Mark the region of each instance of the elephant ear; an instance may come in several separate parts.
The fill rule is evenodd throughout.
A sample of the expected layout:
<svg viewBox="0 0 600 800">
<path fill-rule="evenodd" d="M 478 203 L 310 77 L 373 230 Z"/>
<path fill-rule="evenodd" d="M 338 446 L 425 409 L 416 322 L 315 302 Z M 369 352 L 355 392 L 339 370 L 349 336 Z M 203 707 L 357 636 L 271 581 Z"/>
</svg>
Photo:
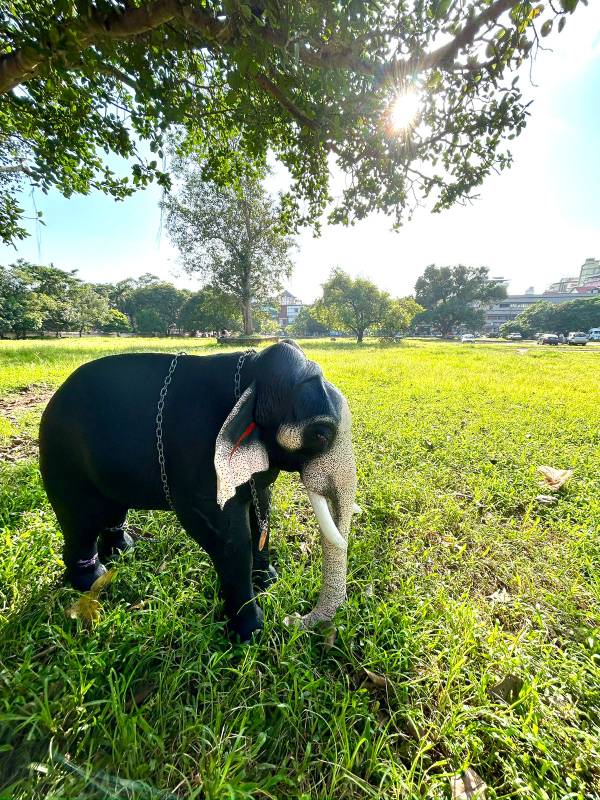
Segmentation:
<svg viewBox="0 0 600 800">
<path fill-rule="evenodd" d="M 247 482 L 255 473 L 267 470 L 269 466 L 267 451 L 260 438 L 259 432 L 254 421 L 254 413 L 256 394 L 255 384 L 253 382 L 240 398 L 225 421 L 217 437 L 214 462 L 217 478 L 217 500 L 221 510 L 230 498 L 234 496 L 237 487 Z"/>
</svg>

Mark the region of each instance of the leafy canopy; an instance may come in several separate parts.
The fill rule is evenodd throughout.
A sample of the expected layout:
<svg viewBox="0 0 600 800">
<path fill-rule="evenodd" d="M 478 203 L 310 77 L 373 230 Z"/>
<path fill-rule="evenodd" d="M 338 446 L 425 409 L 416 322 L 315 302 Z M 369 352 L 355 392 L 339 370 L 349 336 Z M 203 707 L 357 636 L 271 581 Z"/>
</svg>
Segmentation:
<svg viewBox="0 0 600 800">
<path fill-rule="evenodd" d="M 513 320 L 504 324 L 500 328 L 500 334 L 505 335 L 514 332 L 518 332 L 527 337 L 532 337 L 540 333 L 547 332 L 567 334 L 572 331 L 580 331 L 587 332 L 591 328 L 600 326 L 600 297 L 596 296 L 589 298 L 580 298 L 562 303 L 556 304 L 545 301 L 539 301 L 526 309 Z"/>
<path fill-rule="evenodd" d="M 120 199 L 155 178 L 165 187 L 170 182 L 162 164 L 165 134 L 174 124 L 186 131 L 185 148 L 197 151 L 203 160 L 203 176 L 228 185 L 264 164 L 269 148 L 290 171 L 293 186 L 285 198 L 286 222 L 292 226 L 317 219 L 328 203 L 329 155 L 352 178 L 331 212 L 331 221 L 348 222 L 377 209 L 395 215 L 396 224 L 422 199 L 430 195 L 436 211 L 470 196 L 492 170 L 502 169 L 511 162 L 503 144 L 523 129 L 527 114 L 516 71 L 540 37 L 562 27 L 579 0 L 559 0 L 558 6 L 533 4 L 524 0 L 447 0 L 332 3 L 266 0 L 217 2 L 213 0 L 39 0 L 0 0 L 0 235 L 7 243 L 25 235 L 16 193 L 23 179 L 45 191 L 54 186 L 66 195 L 98 188 Z M 394 99 L 414 90 L 419 93 L 417 119 L 398 132 L 394 127 Z M 131 176 L 117 173 L 108 152 L 134 161 Z"/>
<path fill-rule="evenodd" d="M 437 328 L 443 336 L 449 336 L 457 325 L 463 325 L 475 329 L 482 326 L 484 321 L 483 307 L 506 296 L 506 288 L 501 284 L 488 278 L 488 268 L 482 267 L 475 268 L 459 265 L 452 267 L 440 267 L 429 265 L 415 283 L 415 300 L 427 310 L 418 317 L 418 322 Z"/>
<path fill-rule="evenodd" d="M 241 325 L 241 315 L 239 305 L 234 297 L 221 291 L 213 286 L 207 285 L 197 292 L 193 293 L 184 304 L 179 315 L 179 327 L 186 332 L 192 333 L 197 331 L 204 332 L 214 332 L 224 330 L 239 329 Z"/>
<path fill-rule="evenodd" d="M 364 336 L 372 327 L 381 324 L 390 310 L 390 299 L 389 294 L 379 289 L 374 283 L 362 278 L 354 279 L 337 267 L 332 272 L 330 277 L 323 285 L 323 297 L 313 306 L 313 314 L 320 321 L 328 325 L 329 329 L 352 332 L 356 336 L 358 342 L 362 342 Z"/>
<path fill-rule="evenodd" d="M 379 336 L 386 337 L 393 337 L 407 332 L 415 318 L 424 311 L 423 307 L 416 302 L 413 297 L 406 297 L 391 300 L 377 332 Z"/>
<path fill-rule="evenodd" d="M 189 273 L 198 272 L 215 288 L 236 298 L 244 318 L 244 333 L 253 333 L 252 303 L 267 301 L 281 290 L 281 281 L 291 274 L 292 266 L 288 253 L 292 245 L 292 239 L 282 232 L 280 212 L 265 192 L 258 178 L 244 178 L 237 187 L 221 188 L 204 180 L 202 169 L 195 159 L 181 160 L 178 174 L 180 185 L 176 193 L 168 195 L 164 203 L 167 229 L 172 240 L 179 250 L 183 266 Z"/>
</svg>

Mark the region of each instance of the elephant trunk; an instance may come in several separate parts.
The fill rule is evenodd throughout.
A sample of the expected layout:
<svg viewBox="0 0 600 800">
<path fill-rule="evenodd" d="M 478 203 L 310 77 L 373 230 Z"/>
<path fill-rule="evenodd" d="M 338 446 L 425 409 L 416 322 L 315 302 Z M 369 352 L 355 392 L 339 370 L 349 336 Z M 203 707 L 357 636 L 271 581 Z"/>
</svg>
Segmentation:
<svg viewBox="0 0 600 800">
<path fill-rule="evenodd" d="M 342 498 L 333 500 L 334 514 L 331 514 L 330 505 L 326 499 L 309 491 L 309 498 L 313 507 L 321 532 L 321 544 L 323 557 L 322 570 L 322 585 L 316 605 L 310 612 L 301 618 L 302 627 L 309 628 L 322 621 L 330 621 L 346 598 L 347 552 L 347 545 L 354 502 L 355 486 Z"/>
<path fill-rule="evenodd" d="M 356 468 L 351 439 L 351 420 L 349 408 L 344 398 L 342 407 L 341 420 L 333 446 L 329 451 L 307 463 L 300 474 L 306 489 L 320 529 L 323 558 L 323 577 L 321 590 L 315 607 L 306 615 L 299 620 L 301 625 L 308 628 L 321 621 L 330 621 L 346 597 L 347 546 L 356 492 Z"/>
</svg>

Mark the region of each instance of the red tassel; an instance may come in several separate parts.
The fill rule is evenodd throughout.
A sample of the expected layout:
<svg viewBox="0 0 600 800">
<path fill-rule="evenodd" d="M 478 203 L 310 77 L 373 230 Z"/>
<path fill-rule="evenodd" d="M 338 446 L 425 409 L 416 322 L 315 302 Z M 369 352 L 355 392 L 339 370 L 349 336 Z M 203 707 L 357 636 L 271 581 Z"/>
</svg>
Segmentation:
<svg viewBox="0 0 600 800">
<path fill-rule="evenodd" d="M 239 438 L 232 449 L 229 458 L 230 461 L 235 452 L 239 447 L 243 441 L 243 440 L 247 438 L 256 427 L 256 422 L 252 421 Z"/>
</svg>

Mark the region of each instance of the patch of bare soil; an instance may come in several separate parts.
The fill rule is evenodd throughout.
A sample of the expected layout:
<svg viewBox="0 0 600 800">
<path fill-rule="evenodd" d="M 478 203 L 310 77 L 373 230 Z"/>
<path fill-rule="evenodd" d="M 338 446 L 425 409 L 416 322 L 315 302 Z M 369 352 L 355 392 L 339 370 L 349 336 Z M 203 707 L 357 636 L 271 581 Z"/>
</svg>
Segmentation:
<svg viewBox="0 0 600 800">
<path fill-rule="evenodd" d="M 18 392 L 0 398 L 0 414 L 12 423 L 17 423 L 22 414 L 34 410 L 40 406 L 44 406 L 55 390 L 46 387 L 32 386 L 23 389 Z M 0 461 L 12 463 L 37 456 L 38 450 L 38 440 L 25 434 L 18 434 L 4 441 L 0 441 Z"/>
</svg>

